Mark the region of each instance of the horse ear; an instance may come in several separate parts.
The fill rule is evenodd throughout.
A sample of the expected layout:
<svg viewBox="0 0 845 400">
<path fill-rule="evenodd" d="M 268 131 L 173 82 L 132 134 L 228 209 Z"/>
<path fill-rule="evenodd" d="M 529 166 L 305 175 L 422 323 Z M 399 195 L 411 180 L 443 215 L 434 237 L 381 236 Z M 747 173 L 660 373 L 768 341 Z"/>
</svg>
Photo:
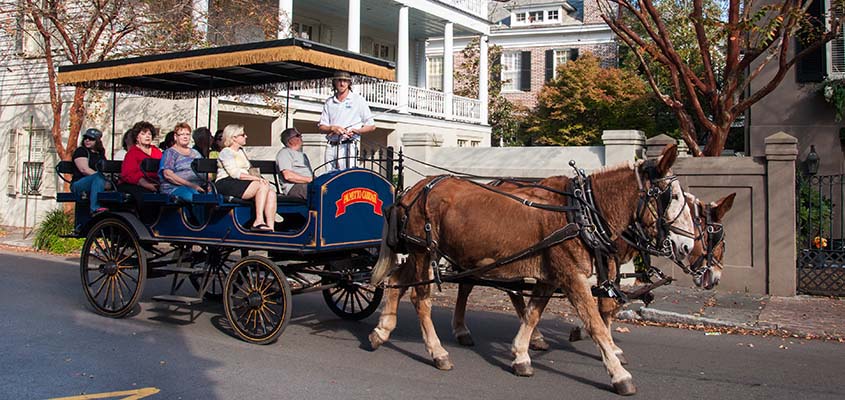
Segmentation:
<svg viewBox="0 0 845 400">
<path fill-rule="evenodd" d="M 735 198 L 737 193 L 734 192 L 716 201 L 712 207 L 713 217 L 715 221 L 721 221 L 724 216 L 732 207 Z"/>
<path fill-rule="evenodd" d="M 657 169 L 660 175 L 660 176 L 664 176 L 669 170 L 674 163 L 677 157 L 677 144 L 667 144 L 662 151 L 660 158 L 657 165 Z"/>
</svg>

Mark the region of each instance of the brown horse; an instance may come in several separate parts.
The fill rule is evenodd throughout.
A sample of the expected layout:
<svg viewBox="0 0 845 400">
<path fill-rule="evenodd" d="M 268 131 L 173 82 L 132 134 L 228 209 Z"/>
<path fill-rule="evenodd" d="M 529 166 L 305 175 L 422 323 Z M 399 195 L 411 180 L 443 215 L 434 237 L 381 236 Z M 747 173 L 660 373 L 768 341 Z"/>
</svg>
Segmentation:
<svg viewBox="0 0 845 400">
<path fill-rule="evenodd" d="M 439 369 L 452 369 L 452 363 L 435 332 L 431 317 L 430 285 L 417 283 L 429 280 L 435 270 L 430 265 L 441 254 L 452 259 L 457 269 L 470 270 L 497 264 L 501 260 L 527 249 L 569 226 L 568 213 L 550 211 L 535 205 L 564 205 L 570 200 L 566 193 L 570 179 L 564 176 L 548 181 L 550 190 L 533 188 L 514 190 L 514 198 L 493 192 L 480 185 L 457 178 L 432 178 L 420 181 L 397 202 L 407 212 L 402 247 L 408 248 L 409 258 L 389 277 L 389 286 L 414 285 L 411 298 L 417 312 L 427 350 Z M 517 375 L 533 375 L 528 352 L 529 340 L 550 295 L 557 288 L 562 288 L 599 349 L 615 390 L 622 395 L 636 392 L 630 373 L 623 368 L 613 349 L 610 333 L 601 318 L 587 278 L 593 273 L 594 253 L 583 241 L 575 238 L 537 251 L 515 261 L 485 271 L 481 276 L 486 279 L 514 280 L 528 277 L 537 281 L 512 346 L 513 367 Z M 676 146 L 667 146 L 658 162 L 640 161 L 597 171 L 591 175 L 591 193 L 610 240 L 615 240 L 632 224 L 651 214 L 671 225 L 667 239 L 674 259 L 684 259 L 694 245 L 692 218 L 679 183 L 669 171 L 676 157 Z M 378 325 L 369 337 L 375 349 L 387 340 L 396 323 L 396 313 L 383 311 Z M 373 271 L 373 283 L 380 283 L 392 268 L 395 254 L 384 240 L 379 261 Z M 384 310 L 396 310 L 392 304 L 385 304 Z M 405 292 L 401 287 L 396 300 Z M 422 246 L 420 238 L 427 238 Z"/>
<path fill-rule="evenodd" d="M 721 222 L 725 214 L 731 209 L 736 194 L 732 193 L 714 202 L 707 204 L 703 203 L 690 193 L 686 193 L 687 204 L 693 214 L 695 241 L 694 247 L 686 259 L 689 273 L 694 274 L 694 281 L 697 286 L 710 290 L 718 284 L 722 271 L 722 260 L 724 253 L 724 234 Z M 472 284 L 460 284 L 452 321 L 453 334 L 460 345 L 472 346 L 474 342 L 465 320 L 466 309 L 468 298 L 473 288 Z M 620 238 L 615 242 L 618 252 L 610 261 L 610 273 L 615 276 L 616 266 L 629 262 L 636 256 L 638 250 Z M 600 314 L 608 329 L 612 332 L 611 325 L 620 305 L 615 299 L 603 297 L 598 299 Z M 547 350 L 549 346 L 539 329 L 534 328 L 529 345 L 531 350 Z M 507 292 L 518 316 L 522 318 L 525 308 L 525 302 L 523 297 L 512 292 Z M 495 186 L 502 190 L 515 190 L 525 185 L 505 181 Z M 623 352 L 614 342 L 614 351 L 622 364 L 628 364 Z M 394 291 L 386 294 L 390 296 L 398 293 Z"/>
</svg>

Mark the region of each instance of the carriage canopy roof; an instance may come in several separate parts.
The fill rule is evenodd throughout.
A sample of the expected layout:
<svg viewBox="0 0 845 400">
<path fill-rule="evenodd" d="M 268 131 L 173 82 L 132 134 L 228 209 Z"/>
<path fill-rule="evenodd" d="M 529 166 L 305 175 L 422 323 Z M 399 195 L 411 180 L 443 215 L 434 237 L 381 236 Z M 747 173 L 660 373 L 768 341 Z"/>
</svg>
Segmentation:
<svg viewBox="0 0 845 400">
<path fill-rule="evenodd" d="M 395 80 L 394 63 L 301 39 L 284 39 L 185 51 L 59 67 L 58 80 L 60 84 L 126 92 L 159 97 L 192 97 L 200 93 L 211 93 L 217 95 L 245 93 L 283 88 L 287 82 L 329 78 L 337 71 L 346 71 L 359 76 L 384 80 Z"/>
</svg>

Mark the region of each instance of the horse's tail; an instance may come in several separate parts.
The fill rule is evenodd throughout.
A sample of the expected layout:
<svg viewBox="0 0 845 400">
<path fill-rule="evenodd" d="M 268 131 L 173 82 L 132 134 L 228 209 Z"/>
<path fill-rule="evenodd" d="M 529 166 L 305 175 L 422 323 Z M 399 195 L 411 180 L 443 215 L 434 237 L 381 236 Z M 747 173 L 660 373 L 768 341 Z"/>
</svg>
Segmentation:
<svg viewBox="0 0 845 400">
<path fill-rule="evenodd" d="M 371 283 L 378 286 L 387 276 L 388 272 L 390 271 L 394 264 L 396 257 L 395 253 L 388 244 L 388 221 L 384 222 L 382 237 L 378 259 L 372 270 Z"/>
</svg>

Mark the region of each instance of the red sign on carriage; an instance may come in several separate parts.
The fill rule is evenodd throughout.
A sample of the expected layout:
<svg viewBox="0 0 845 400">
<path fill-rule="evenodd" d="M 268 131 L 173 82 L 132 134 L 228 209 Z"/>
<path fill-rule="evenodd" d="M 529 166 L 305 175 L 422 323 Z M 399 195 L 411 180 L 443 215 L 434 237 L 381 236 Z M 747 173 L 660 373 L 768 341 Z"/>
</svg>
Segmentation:
<svg viewBox="0 0 845 400">
<path fill-rule="evenodd" d="M 337 211 L 335 217 L 339 217 L 345 213 L 348 206 L 357 203 L 365 203 L 373 206 L 373 210 L 376 215 L 382 216 L 382 211 L 383 201 L 378 198 L 378 193 L 370 189 L 364 188 L 355 188 L 346 190 L 336 202 Z"/>
</svg>

